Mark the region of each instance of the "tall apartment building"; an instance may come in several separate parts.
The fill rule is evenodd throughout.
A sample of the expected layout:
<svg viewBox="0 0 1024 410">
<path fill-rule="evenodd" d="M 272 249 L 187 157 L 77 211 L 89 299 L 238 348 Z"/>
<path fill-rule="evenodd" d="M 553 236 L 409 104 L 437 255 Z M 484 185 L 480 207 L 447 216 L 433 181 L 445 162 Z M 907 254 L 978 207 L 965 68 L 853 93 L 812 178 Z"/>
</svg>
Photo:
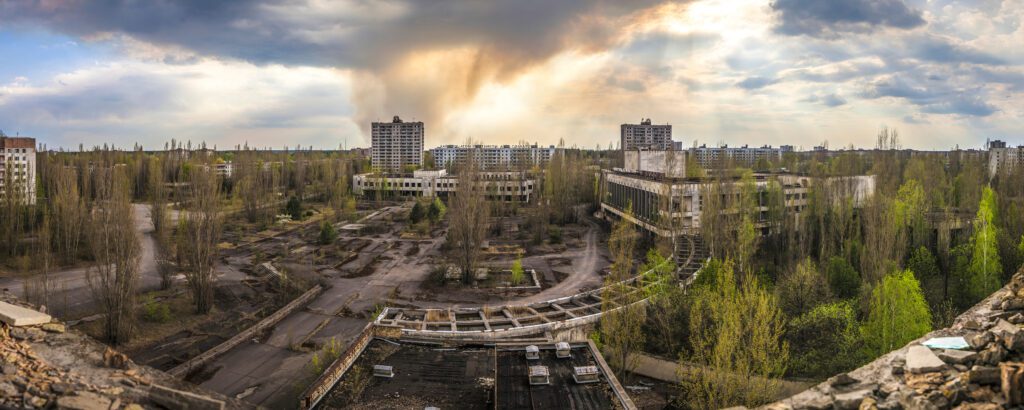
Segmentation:
<svg viewBox="0 0 1024 410">
<path fill-rule="evenodd" d="M 430 150 L 436 166 L 448 169 L 465 161 L 470 154 L 474 155 L 477 162 L 484 170 L 494 170 L 528 168 L 534 165 L 545 165 L 555 153 L 555 146 L 542 147 L 535 144 L 533 145 L 476 145 L 472 146 L 462 145 L 446 145 L 434 148 Z"/>
<path fill-rule="evenodd" d="M 745 146 L 739 147 L 709 147 L 703 145 L 689 150 L 697 164 L 701 167 L 706 169 L 719 167 L 725 165 L 732 164 L 739 166 L 751 167 L 762 159 L 776 164 L 781 161 L 785 153 L 794 151 L 793 146 L 786 145 L 776 148 L 767 145 L 759 148 Z"/>
<path fill-rule="evenodd" d="M 638 149 L 643 150 L 670 150 L 674 148 L 672 137 L 672 128 L 670 124 L 658 125 L 653 124 L 649 118 L 642 120 L 640 124 L 622 124 L 620 128 L 620 146 L 621 150 L 625 151 Z"/>
<path fill-rule="evenodd" d="M 20 193 L 27 203 L 35 203 L 36 167 L 36 151 L 34 138 L 14 137 L 0 137 L 0 197 L 12 193 Z"/>
<path fill-rule="evenodd" d="M 422 166 L 423 160 L 424 136 L 424 122 L 404 122 L 396 115 L 391 122 L 373 122 L 371 132 L 371 166 L 383 172 L 397 172 L 407 165 Z"/>
<path fill-rule="evenodd" d="M 1007 145 L 1004 141 L 996 140 L 988 142 L 989 175 L 994 176 L 1001 172 L 1005 172 L 1024 165 L 1024 145 L 1013 147 Z"/>
</svg>

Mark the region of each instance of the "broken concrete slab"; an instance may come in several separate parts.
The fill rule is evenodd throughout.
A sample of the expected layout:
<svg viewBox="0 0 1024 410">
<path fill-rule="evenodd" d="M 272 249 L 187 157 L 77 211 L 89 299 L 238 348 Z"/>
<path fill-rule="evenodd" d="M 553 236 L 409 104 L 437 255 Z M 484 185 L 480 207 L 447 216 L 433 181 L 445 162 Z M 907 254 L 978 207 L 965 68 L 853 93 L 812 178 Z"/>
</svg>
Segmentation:
<svg viewBox="0 0 1024 410">
<path fill-rule="evenodd" d="M 48 323 L 52 320 L 50 315 L 8 303 L 0 301 L 0 321 L 11 326 L 30 326 Z"/>
<path fill-rule="evenodd" d="M 927 347 L 919 345 L 914 345 L 909 348 L 906 357 L 906 370 L 911 373 L 925 373 L 941 371 L 946 368 L 946 364 L 940 359 Z"/>
<path fill-rule="evenodd" d="M 1024 333 L 1018 325 L 1015 325 L 1003 319 L 999 319 L 996 324 L 991 330 L 1002 342 L 1005 347 L 1011 351 L 1019 351 L 1024 350 Z"/>
<path fill-rule="evenodd" d="M 223 410 L 225 402 L 199 395 L 158 385 L 152 385 L 149 395 L 149 399 L 158 404 L 170 410 Z"/>
<path fill-rule="evenodd" d="M 972 362 L 977 357 L 977 353 L 973 351 L 955 350 L 949 349 L 945 349 L 938 352 L 937 355 L 943 361 L 950 364 L 966 364 Z"/>
<path fill-rule="evenodd" d="M 111 406 L 112 401 L 108 398 L 94 393 L 84 392 L 79 392 L 74 396 L 66 396 L 58 398 L 56 405 L 57 409 L 68 410 L 108 410 Z"/>
<path fill-rule="evenodd" d="M 873 389 L 860 389 L 849 392 L 837 394 L 833 395 L 833 408 L 843 410 L 849 410 L 858 409 L 862 402 L 873 394 Z"/>
</svg>

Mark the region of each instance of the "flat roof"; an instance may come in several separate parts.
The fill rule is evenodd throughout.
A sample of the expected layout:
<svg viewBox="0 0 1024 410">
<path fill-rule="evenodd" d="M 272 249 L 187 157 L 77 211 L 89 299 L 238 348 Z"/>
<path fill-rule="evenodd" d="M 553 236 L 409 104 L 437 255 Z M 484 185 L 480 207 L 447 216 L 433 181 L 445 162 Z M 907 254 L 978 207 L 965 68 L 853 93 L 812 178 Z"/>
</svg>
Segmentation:
<svg viewBox="0 0 1024 410">
<path fill-rule="evenodd" d="M 614 378 L 599 370 L 599 383 L 578 384 L 572 376 L 576 367 L 593 366 L 596 371 L 600 365 L 588 343 L 572 343 L 570 358 L 557 358 L 554 343 L 540 344 L 540 360 L 526 360 L 525 345 L 501 345 L 493 346 L 471 345 L 453 348 L 378 339 L 373 339 L 317 407 L 324 409 L 424 408 L 428 407 L 468 409 L 552 409 L 556 408 L 595 409 L 624 408 L 612 388 Z M 546 366 L 550 385 L 531 385 L 528 380 L 533 367 Z M 374 365 L 393 366 L 393 378 L 373 377 Z"/>
</svg>

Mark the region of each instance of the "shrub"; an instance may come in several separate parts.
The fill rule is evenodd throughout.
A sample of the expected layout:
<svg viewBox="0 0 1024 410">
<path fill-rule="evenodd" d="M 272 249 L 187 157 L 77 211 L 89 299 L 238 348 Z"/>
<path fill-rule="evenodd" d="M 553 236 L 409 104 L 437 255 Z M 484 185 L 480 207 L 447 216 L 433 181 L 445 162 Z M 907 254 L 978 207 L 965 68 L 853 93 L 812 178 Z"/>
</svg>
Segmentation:
<svg viewBox="0 0 1024 410">
<path fill-rule="evenodd" d="M 321 223 L 321 227 L 318 239 L 318 243 L 322 245 L 327 245 L 333 243 L 337 237 L 337 233 L 331 223 L 325 221 Z"/>
<path fill-rule="evenodd" d="M 147 321 L 157 323 L 168 323 L 171 319 L 171 315 L 169 307 L 167 304 L 154 301 L 150 301 L 144 305 L 144 311 L 143 318 Z"/>
<path fill-rule="evenodd" d="M 513 286 L 518 286 L 523 281 L 524 277 L 524 270 L 520 259 L 516 259 L 513 263 L 511 270 L 511 281 Z"/>
<path fill-rule="evenodd" d="M 558 244 L 562 242 L 562 232 L 560 228 L 556 226 L 549 226 L 548 230 L 548 234 L 550 243 L 554 244 Z"/>
<path fill-rule="evenodd" d="M 859 348 L 860 341 L 854 309 L 849 301 L 844 301 L 820 305 L 792 320 L 787 328 L 786 337 L 791 349 L 790 374 L 803 377 L 822 378 L 852 369 L 861 363 Z"/>
</svg>

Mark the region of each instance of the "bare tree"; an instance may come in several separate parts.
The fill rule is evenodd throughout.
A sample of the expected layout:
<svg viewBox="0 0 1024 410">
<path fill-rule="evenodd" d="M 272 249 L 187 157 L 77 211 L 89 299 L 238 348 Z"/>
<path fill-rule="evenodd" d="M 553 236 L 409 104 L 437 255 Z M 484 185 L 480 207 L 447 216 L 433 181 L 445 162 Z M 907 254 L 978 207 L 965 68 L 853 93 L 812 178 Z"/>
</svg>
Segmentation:
<svg viewBox="0 0 1024 410">
<path fill-rule="evenodd" d="M 486 182 L 481 180 L 478 161 L 475 154 L 470 152 L 460 170 L 457 187 L 449 209 L 450 221 L 450 227 L 447 239 L 453 246 L 457 263 L 462 270 L 463 281 L 466 285 L 471 283 L 473 279 L 473 270 L 477 265 L 481 246 L 486 236 L 489 215 L 489 207 L 485 201 Z M 473 146 L 471 141 L 466 145 Z"/>
<path fill-rule="evenodd" d="M 120 344 L 130 339 L 134 325 L 134 311 L 136 296 L 136 286 L 139 275 L 138 269 L 141 253 L 138 235 L 133 225 L 133 211 L 130 201 L 129 184 L 124 167 L 115 167 L 96 171 L 107 175 L 97 187 L 97 202 L 91 214 L 90 239 L 94 262 L 92 267 L 87 273 L 87 280 L 96 300 L 105 314 L 104 323 L 104 334 L 107 340 L 113 344 Z"/>
<path fill-rule="evenodd" d="M 178 245 L 179 259 L 183 261 L 187 280 L 192 293 L 197 312 L 206 314 L 212 309 L 214 300 L 214 267 L 218 253 L 217 242 L 220 236 L 222 223 L 219 214 L 220 184 L 214 172 L 208 169 L 197 168 L 192 169 L 188 190 L 187 207 L 179 219 L 178 234 Z"/>
<path fill-rule="evenodd" d="M 150 203 L 150 215 L 154 230 L 154 237 L 156 244 L 156 255 L 158 272 L 161 278 L 161 289 L 169 289 L 172 283 L 171 276 L 173 272 L 172 265 L 170 261 L 173 252 L 170 240 L 170 224 L 168 212 L 168 190 L 165 184 L 165 176 L 155 156 L 150 161 L 149 185 Z"/>
<path fill-rule="evenodd" d="M 63 263 L 73 263 L 78 256 L 83 226 L 82 222 L 85 218 L 87 213 L 85 202 L 78 188 L 78 172 L 70 166 L 57 165 L 53 172 L 53 191 L 50 201 L 50 206 L 52 210 L 52 223 L 51 227 L 53 231 L 52 239 Z"/>
</svg>

